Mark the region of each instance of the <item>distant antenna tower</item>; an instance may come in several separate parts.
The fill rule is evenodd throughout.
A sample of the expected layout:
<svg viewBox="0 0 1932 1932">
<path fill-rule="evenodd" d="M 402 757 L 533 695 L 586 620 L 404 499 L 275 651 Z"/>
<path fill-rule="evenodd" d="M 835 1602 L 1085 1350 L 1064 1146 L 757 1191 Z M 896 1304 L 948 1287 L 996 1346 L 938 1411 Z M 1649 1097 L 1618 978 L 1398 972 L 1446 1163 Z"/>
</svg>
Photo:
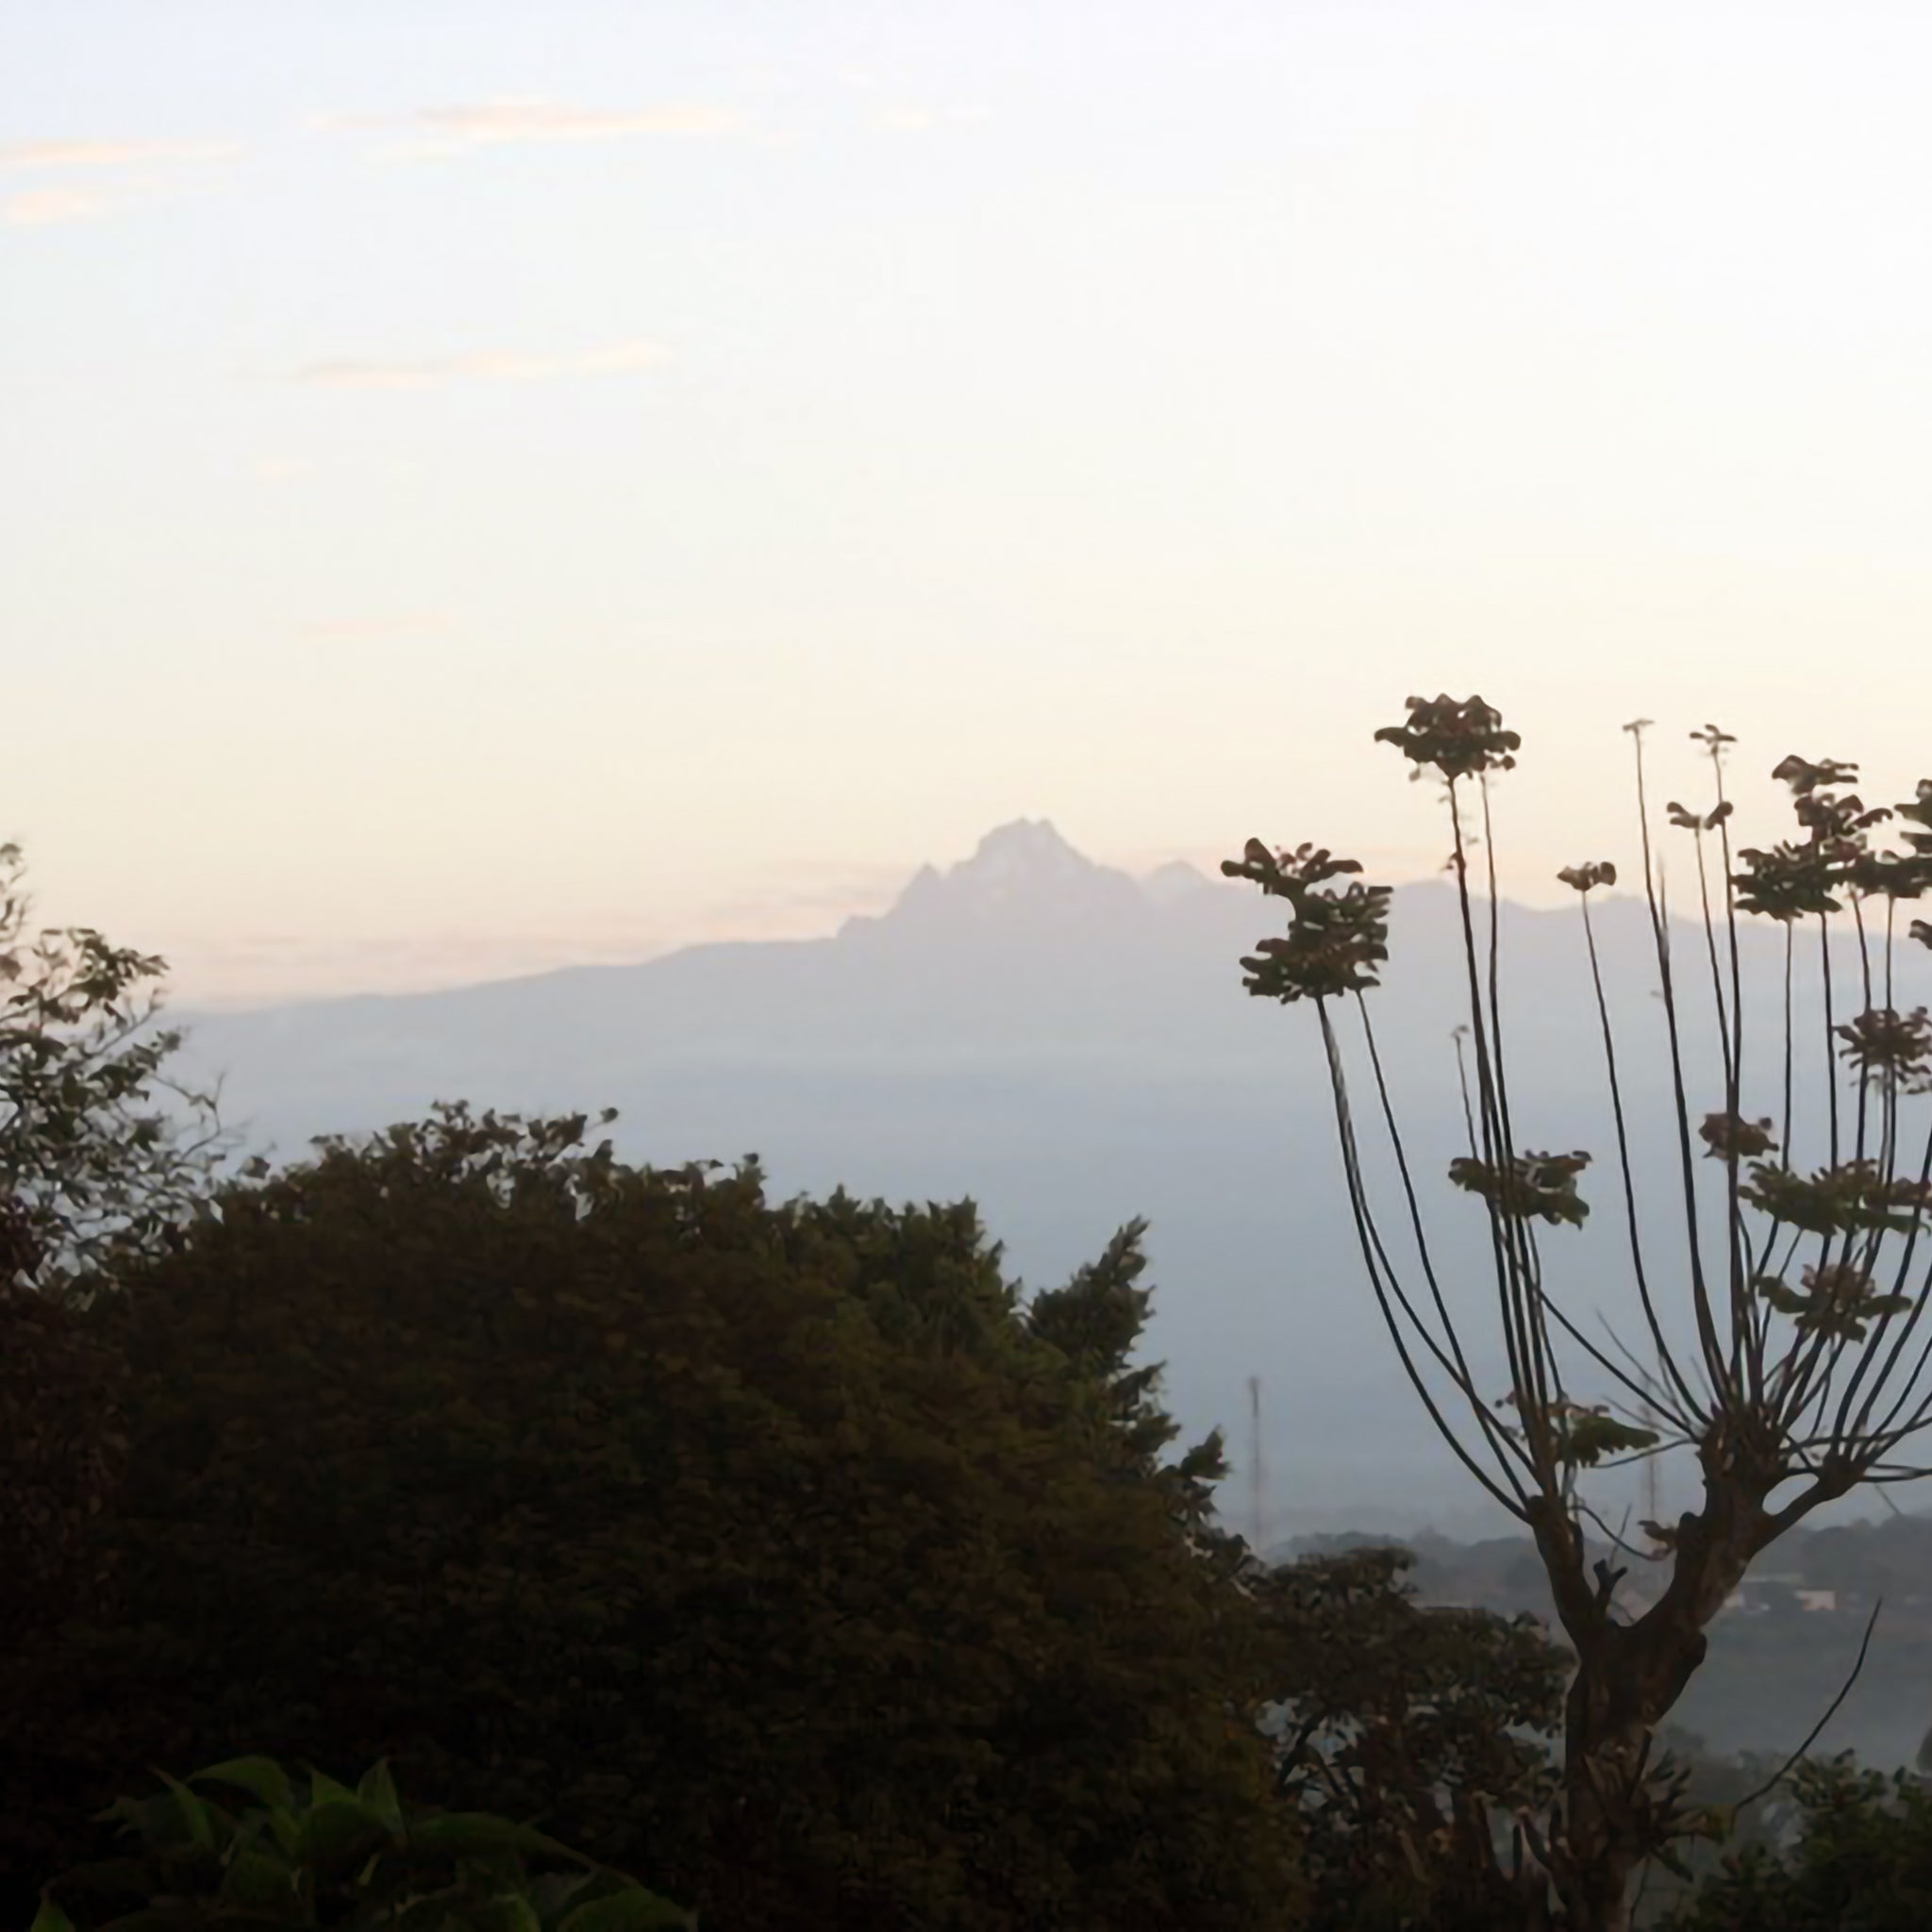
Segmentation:
<svg viewBox="0 0 1932 1932">
<path fill-rule="evenodd" d="M 1250 1446 L 1249 1474 L 1250 1483 L 1251 1547 L 1257 1557 L 1262 1553 L 1265 1526 L 1265 1475 L 1262 1454 L 1261 1423 L 1261 1380 L 1257 1374 L 1247 1377 L 1250 1413 Z"/>
</svg>

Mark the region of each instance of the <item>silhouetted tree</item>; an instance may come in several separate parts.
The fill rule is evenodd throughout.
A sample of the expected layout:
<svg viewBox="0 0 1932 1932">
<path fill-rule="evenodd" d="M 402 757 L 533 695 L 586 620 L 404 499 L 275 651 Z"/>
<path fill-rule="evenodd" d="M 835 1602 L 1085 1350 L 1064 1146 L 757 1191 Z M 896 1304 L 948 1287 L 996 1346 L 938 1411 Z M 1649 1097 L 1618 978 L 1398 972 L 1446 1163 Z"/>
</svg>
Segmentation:
<svg viewBox="0 0 1932 1932">
<path fill-rule="evenodd" d="M 1193 1545 L 1199 1490 L 1219 1452 L 1161 1462 L 1172 1427 L 1128 1358 L 1146 1310 L 1135 1229 L 1027 1316 L 968 1203 L 896 1210 L 847 1197 L 768 1204 L 757 1166 L 637 1172 L 585 1142 L 585 1120 L 525 1123 L 454 1109 L 222 1194 L 175 1251 L 142 1266 L 96 1317 L 130 1367 L 130 1472 L 117 1515 L 131 1624 L 66 1631 L 25 1660 L 8 1704 L 13 1787 L 0 1795 L 0 1821 L 101 1804 L 137 1769 L 258 1751 L 334 1765 L 392 1757 L 400 1777 L 454 1806 L 547 1818 L 591 1855 L 633 1868 L 724 1926 L 1254 1928 L 1293 1923 L 1291 1839 L 1241 1695 L 1244 1602 Z"/>
<path fill-rule="evenodd" d="M 1498 1860 L 1510 1855 L 1495 1819 L 1548 1798 L 1569 1657 L 1549 1641 L 1535 1618 L 1418 1603 L 1403 1579 L 1413 1559 L 1405 1550 L 1368 1546 L 1299 1558 L 1257 1576 L 1255 1601 L 1270 1637 L 1272 1707 L 1265 1722 L 1274 1747 L 1277 1788 L 1294 1809 L 1311 1891 L 1310 1932 L 1390 1932 L 1424 1925 L 1438 1932 L 1487 1932 L 1509 1917 L 1519 1882 Z"/>
<path fill-rule="evenodd" d="M 5 1205 L 7 1233 L 0 1240 L 0 1291 L 21 1283 L 58 1300 L 82 1274 L 99 1282 L 118 1257 L 155 1253 L 206 1195 L 223 1146 L 213 1096 L 180 1088 L 163 1070 L 181 1041 L 179 1032 L 156 1028 L 162 958 L 112 945 L 92 927 L 29 929 L 30 904 L 21 849 L 0 844 L 0 1203 Z"/>
<path fill-rule="evenodd" d="M 1557 1293 L 1543 1242 L 1589 1213 L 1578 1186 L 1591 1154 L 1526 1149 L 1511 1099 L 1490 798 L 1493 778 L 1514 766 L 1521 740 L 1482 699 L 1409 698 L 1406 721 L 1375 734 L 1447 789 L 1467 1002 L 1469 1143 L 1448 1178 L 1482 1202 L 1507 1390 L 1486 1393 L 1447 1306 L 1367 1000 L 1387 956 L 1388 887 L 1331 882 L 1362 868 L 1312 844 L 1274 852 L 1257 840 L 1221 869 L 1288 903 L 1290 927 L 1242 961 L 1252 995 L 1313 1006 L 1329 1070 L 1347 1196 L 1367 1274 L 1404 1367 L 1434 1423 L 1478 1485 L 1533 1533 L 1576 1665 L 1567 1695 L 1561 1788 L 1541 1817 L 1522 1815 L 1530 1922 L 1553 1910 L 1579 1932 L 1625 1926 L 1633 1874 L 1699 1820 L 1684 1804 L 1682 1777 L 1653 1763 L 1655 1732 L 1706 1654 L 1706 1628 L 1759 1552 L 1824 1502 L 1920 1473 L 1900 1452 L 1930 1421 L 1924 1223 L 1932 1199 L 1932 1133 L 1920 1144 L 1908 1112 L 1932 1073 L 1932 1020 L 1891 1005 L 1896 908 L 1932 884 L 1932 779 L 1895 810 L 1863 805 L 1851 764 L 1786 758 L 1773 774 L 1790 787 L 1801 838 L 1734 852 L 1723 771 L 1731 738 L 1712 725 L 1696 734 L 1714 772 L 1714 803 L 1703 813 L 1671 804 L 1670 821 L 1693 838 L 1718 1052 L 1704 1077 L 1690 1066 L 1644 783 L 1642 721 L 1633 724 L 1642 866 L 1666 1037 L 1677 1200 L 1688 1240 L 1667 1265 L 1639 1208 L 1623 1067 L 1591 920 L 1591 892 L 1616 882 L 1610 863 L 1579 864 L 1559 874 L 1578 894 L 1609 1092 L 1641 1353 L 1615 1332 L 1600 1346 Z M 1587 1556 L 1589 1472 L 1674 1445 L 1695 1456 L 1703 1501 L 1671 1524 L 1646 1524 L 1669 1580 L 1650 1607 L 1625 1616 L 1616 1600 L 1621 1569 Z M 1806 922 L 1816 924 L 1822 966 L 1821 1042 L 1831 1077 L 1812 1171 L 1793 1157 L 1791 946 Z M 1748 1078 L 1739 921 L 1751 914 L 1784 927 L 1786 964 L 1782 1064 Z M 1400 1244 L 1390 1237 L 1363 1168 L 1364 1114 L 1386 1130 L 1399 1185 Z M 1829 941 L 1829 919 L 1850 906 L 1860 962 L 1849 1013 Z M 1344 1008 L 1359 1022 L 1361 1062 L 1351 1074 L 1340 1026 Z M 1782 1095 L 1781 1117 L 1746 1111 L 1761 1082 Z M 1872 829 L 1896 816 L 1904 849 L 1876 849 Z M 1488 903 L 1479 912 L 1469 872 L 1480 845 Z M 1717 1186 L 1699 1185 L 1699 1152 L 1719 1166 Z M 1412 1237 L 1419 1275 L 1395 1261 Z M 1912 921 L 1910 937 L 1932 944 L 1932 924 Z"/>
<path fill-rule="evenodd" d="M 157 1002 L 142 993 L 164 969 L 160 958 L 112 946 L 92 928 L 31 930 L 21 849 L 0 844 L 0 1656 L 15 1655 L 31 1635 L 72 1617 L 105 1614 L 113 1561 L 98 1533 L 123 1463 L 122 1365 L 67 1306 L 82 1274 L 104 1278 L 120 1260 L 158 1253 L 208 1191 L 220 1142 L 211 1100 L 181 1092 L 162 1073 L 179 1036 L 152 1029 Z M 174 1111 L 157 1103 L 161 1091 L 175 1095 Z"/>
</svg>

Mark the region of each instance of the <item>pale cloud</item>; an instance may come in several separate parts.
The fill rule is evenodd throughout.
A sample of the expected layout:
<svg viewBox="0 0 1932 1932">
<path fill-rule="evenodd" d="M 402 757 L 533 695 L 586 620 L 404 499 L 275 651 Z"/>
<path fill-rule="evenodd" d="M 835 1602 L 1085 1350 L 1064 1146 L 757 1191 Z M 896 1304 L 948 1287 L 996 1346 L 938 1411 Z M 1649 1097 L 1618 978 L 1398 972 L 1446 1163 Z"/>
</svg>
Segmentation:
<svg viewBox="0 0 1932 1932">
<path fill-rule="evenodd" d="M 202 140 L 122 140 L 48 139 L 0 142 L 0 170 L 119 169 L 158 164 L 210 163 L 233 159 L 242 151 L 237 142 Z"/>
<path fill-rule="evenodd" d="M 81 182 L 56 180 L 44 186 L 25 188 L 0 198 L 0 225 L 15 227 L 41 227 L 91 219 L 120 209 L 177 183 L 187 172 L 226 162 L 242 152 L 236 142 L 204 140 L 42 139 L 0 142 L 0 174 L 80 175 Z"/>
<path fill-rule="evenodd" d="M 16 227 L 42 226 L 94 218 L 117 205 L 117 196 L 90 190 L 49 187 L 20 192 L 0 200 L 0 223 Z"/>
<path fill-rule="evenodd" d="M 480 351 L 423 359 L 393 361 L 341 359 L 312 363 L 293 373 L 295 381 L 324 387 L 383 390 L 417 390 L 458 381 L 510 382 L 544 381 L 565 377 L 640 373 L 659 365 L 666 356 L 660 343 L 631 339 L 569 356 L 539 356 L 495 351 Z"/>
<path fill-rule="evenodd" d="M 650 136 L 725 136 L 748 133 L 751 122 L 744 112 L 713 105 L 686 104 L 624 110 L 591 109 L 547 99 L 503 99 L 424 109 L 403 117 L 327 115 L 311 124 L 320 130 L 402 133 L 417 137 L 404 151 L 417 155 L 440 155 L 515 142 L 571 142 Z"/>
</svg>

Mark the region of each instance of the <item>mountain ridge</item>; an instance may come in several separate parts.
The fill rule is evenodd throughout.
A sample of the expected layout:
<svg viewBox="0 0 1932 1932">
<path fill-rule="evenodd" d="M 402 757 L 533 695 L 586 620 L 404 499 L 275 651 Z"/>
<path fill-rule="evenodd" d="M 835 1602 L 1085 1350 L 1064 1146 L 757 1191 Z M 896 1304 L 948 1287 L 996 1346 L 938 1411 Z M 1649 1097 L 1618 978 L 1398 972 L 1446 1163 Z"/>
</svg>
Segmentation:
<svg viewBox="0 0 1932 1932">
<path fill-rule="evenodd" d="M 312 1135 L 375 1132 L 450 1098 L 526 1116 L 619 1108 L 613 1135 L 625 1158 L 670 1164 L 758 1152 L 775 1191 L 975 1202 L 1024 1279 L 1063 1280 L 1127 1221 L 1144 1215 L 1158 1299 L 1149 1348 L 1167 1362 L 1174 1412 L 1195 1431 L 1239 1417 L 1254 1366 L 1271 1371 L 1270 1467 L 1307 1470 L 1335 1508 L 1360 1512 L 1400 1495 L 1431 1511 L 1466 1504 L 1387 1346 L 1339 1195 L 1339 1159 L 1322 1046 L 1310 1015 L 1247 995 L 1240 962 L 1288 913 L 1249 887 L 1162 867 L 1144 880 L 1083 858 L 1044 820 L 998 826 L 958 866 L 921 869 L 888 910 L 816 939 L 712 941 L 630 964 L 590 964 L 437 991 L 353 996 L 202 1016 L 183 1015 L 182 1076 L 204 1084 L 227 1074 L 226 1110 L 258 1147 L 296 1154 Z M 1592 1297 L 1621 1266 L 1602 1050 L 1577 911 L 1499 906 L 1509 1071 L 1525 1145 L 1594 1148 L 1596 1215 L 1561 1248 Z M 1383 987 L 1367 1003 L 1413 1158 L 1439 1176 L 1465 1141 L 1450 1031 L 1466 997 L 1457 894 L 1438 878 L 1394 888 Z M 1627 895 L 1591 908 L 1625 1064 L 1641 1182 L 1669 1209 L 1673 1141 L 1649 912 Z M 1720 1089 L 1701 927 L 1677 925 L 1690 1086 L 1701 1109 Z M 1449 1295 L 1469 1292 L 1474 1333 L 1488 1335 L 1491 1310 L 1465 1198 L 1447 1190 L 1427 1209 L 1443 1233 Z M 1762 1016 L 1778 997 L 1783 954 L 1776 933 L 1748 929 L 1743 979 Z M 1900 973 L 1901 1005 L 1932 996 L 1921 948 Z M 1345 1052 L 1359 1055 L 1361 1018 L 1338 1010 Z M 1746 1061 L 1757 1094 L 1774 1057 L 1755 1045 Z M 1799 974 L 1816 975 L 1815 947 L 1804 947 Z"/>
</svg>

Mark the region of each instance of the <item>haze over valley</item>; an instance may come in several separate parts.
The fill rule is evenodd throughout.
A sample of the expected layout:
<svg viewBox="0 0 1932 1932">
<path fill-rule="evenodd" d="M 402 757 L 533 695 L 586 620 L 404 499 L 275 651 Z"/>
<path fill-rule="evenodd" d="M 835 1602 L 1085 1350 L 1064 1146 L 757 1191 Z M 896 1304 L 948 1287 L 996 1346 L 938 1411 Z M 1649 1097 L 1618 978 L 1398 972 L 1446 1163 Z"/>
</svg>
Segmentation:
<svg viewBox="0 0 1932 1932">
<path fill-rule="evenodd" d="M 1247 996 L 1239 961 L 1283 920 L 1254 889 L 1176 863 L 1140 878 L 1085 858 L 1042 819 L 995 827 L 961 863 L 920 869 L 883 916 L 851 918 L 826 939 L 697 945 L 632 966 L 593 966 L 408 996 L 357 996 L 238 1012 L 170 1014 L 188 1030 L 183 1072 L 223 1082 L 223 1113 L 253 1147 L 295 1157 L 312 1134 L 366 1132 L 420 1117 L 439 1099 L 536 1114 L 619 1108 L 611 1138 L 625 1158 L 670 1166 L 758 1154 L 777 1193 L 849 1191 L 895 1202 L 970 1197 L 1030 1289 L 1058 1285 L 1127 1220 L 1145 1216 L 1156 1299 L 1150 1342 L 1176 1413 L 1196 1434 L 1222 1425 L 1237 1463 L 1248 1457 L 1247 1376 L 1264 1378 L 1263 1453 L 1272 1480 L 1264 1541 L 1315 1529 L 1490 1533 L 1497 1527 L 1416 1407 L 1370 1292 L 1340 1186 L 1331 1102 L 1311 1014 Z M 1593 1149 L 1591 1224 L 1552 1247 L 1580 1304 L 1636 1320 L 1615 1184 L 1611 1118 L 1578 912 L 1504 904 L 1502 962 L 1524 1144 Z M 1451 1030 L 1466 1010 L 1456 892 L 1445 880 L 1396 890 L 1389 961 L 1372 1008 L 1420 1172 L 1432 1238 L 1461 1264 L 1450 1290 L 1477 1351 L 1495 1335 L 1493 1293 L 1480 1212 L 1439 1178 L 1466 1142 Z M 1595 910 L 1607 980 L 1634 1084 L 1638 1176 L 1661 1228 L 1681 1223 L 1660 1064 L 1655 944 L 1641 901 L 1614 895 Z M 1782 953 L 1775 931 L 1747 927 L 1742 939 L 1764 1093 L 1772 1091 Z M 1677 924 L 1673 954 L 1707 1082 L 1720 1084 L 1700 924 Z M 1899 957 L 1901 1002 L 1932 992 L 1913 948 Z M 1248 1531 L 1247 1487 L 1240 1483 L 1225 1504 Z M 1798 995 L 1816 985 L 1815 961 L 1800 955 Z"/>
</svg>

